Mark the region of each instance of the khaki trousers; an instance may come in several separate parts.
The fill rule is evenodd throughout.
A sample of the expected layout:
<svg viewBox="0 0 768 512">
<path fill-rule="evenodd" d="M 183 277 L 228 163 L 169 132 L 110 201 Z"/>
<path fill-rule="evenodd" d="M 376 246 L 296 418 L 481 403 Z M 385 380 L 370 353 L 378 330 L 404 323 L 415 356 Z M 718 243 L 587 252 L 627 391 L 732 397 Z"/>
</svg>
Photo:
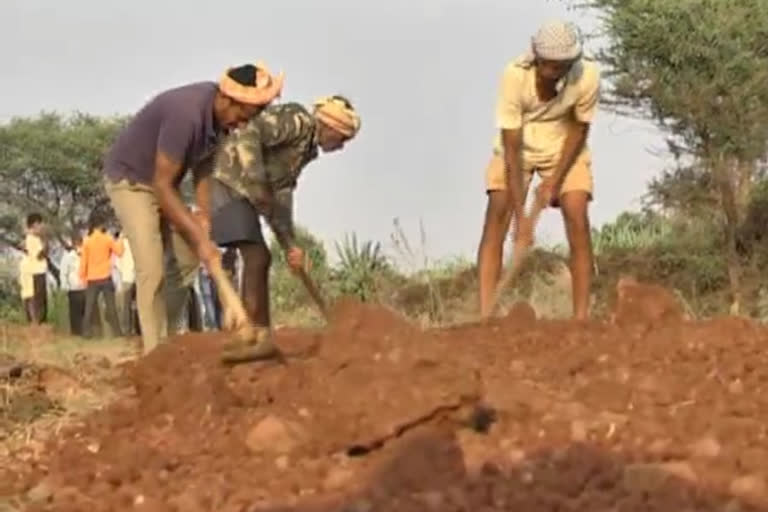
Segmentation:
<svg viewBox="0 0 768 512">
<path fill-rule="evenodd" d="M 195 253 L 187 243 L 161 216 L 159 204 L 151 187 L 122 180 L 116 183 L 107 180 L 105 187 L 113 208 L 132 249 L 135 264 L 136 286 L 136 301 L 145 354 L 151 351 L 169 335 L 169 324 L 175 328 L 188 297 L 189 290 L 199 266 L 199 261 Z"/>
</svg>

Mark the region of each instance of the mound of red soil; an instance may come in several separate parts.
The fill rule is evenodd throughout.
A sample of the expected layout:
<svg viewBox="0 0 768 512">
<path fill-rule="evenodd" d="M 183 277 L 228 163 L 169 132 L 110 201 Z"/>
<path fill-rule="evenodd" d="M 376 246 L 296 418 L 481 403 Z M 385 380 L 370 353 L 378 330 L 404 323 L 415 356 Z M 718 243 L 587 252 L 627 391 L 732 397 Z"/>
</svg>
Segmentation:
<svg viewBox="0 0 768 512">
<path fill-rule="evenodd" d="M 330 327 L 313 332 L 290 330 L 278 332 L 277 341 L 287 354 L 283 362 L 244 365 L 229 369 L 218 365 L 219 336 L 190 336 L 168 343 L 125 371 L 136 394 L 87 419 L 83 427 L 60 436 L 29 479 L 29 486 L 42 481 L 52 491 L 28 510 L 83 511 L 120 510 L 248 512 L 258 510 L 329 511 L 654 510 L 767 510 L 767 502 L 768 330 L 730 318 L 701 323 L 668 318 L 657 327 L 628 334 L 624 327 L 612 323 L 535 320 L 522 305 L 512 317 L 487 326 L 476 325 L 421 332 L 387 309 L 347 302 L 336 307 Z"/>
</svg>

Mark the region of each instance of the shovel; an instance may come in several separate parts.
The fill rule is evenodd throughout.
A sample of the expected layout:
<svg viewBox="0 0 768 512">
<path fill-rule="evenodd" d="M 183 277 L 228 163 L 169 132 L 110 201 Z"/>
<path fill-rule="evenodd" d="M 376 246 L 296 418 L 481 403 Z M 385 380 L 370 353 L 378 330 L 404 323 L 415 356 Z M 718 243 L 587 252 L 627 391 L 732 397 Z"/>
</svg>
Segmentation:
<svg viewBox="0 0 768 512">
<path fill-rule="evenodd" d="M 499 303 L 502 294 L 505 289 L 510 286 L 518 275 L 532 246 L 515 242 L 513 250 L 512 260 L 510 264 L 504 272 L 496 288 L 493 300 L 486 314 L 481 318 L 485 322 L 494 312 Z M 535 232 L 535 228 L 541 213 L 546 206 L 546 201 L 542 201 L 537 195 L 536 199 L 527 218 L 531 221 L 533 231 Z"/>
<path fill-rule="evenodd" d="M 249 342 L 255 339 L 256 334 L 239 295 L 235 290 L 227 275 L 224 270 L 220 259 L 216 258 L 211 264 L 209 271 L 215 284 L 224 314 L 224 327 L 227 329 L 235 329 L 235 335 L 239 341 L 245 342 Z"/>
</svg>

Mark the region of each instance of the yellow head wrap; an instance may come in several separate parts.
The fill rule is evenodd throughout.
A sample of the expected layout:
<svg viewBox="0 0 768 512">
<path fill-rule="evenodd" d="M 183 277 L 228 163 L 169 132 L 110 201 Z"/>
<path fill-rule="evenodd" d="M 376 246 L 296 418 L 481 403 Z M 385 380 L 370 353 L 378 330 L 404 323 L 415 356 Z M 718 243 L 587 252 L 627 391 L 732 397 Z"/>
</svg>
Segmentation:
<svg viewBox="0 0 768 512">
<path fill-rule="evenodd" d="M 345 98 L 338 96 L 328 96 L 316 100 L 314 104 L 315 110 L 315 115 L 320 121 L 347 137 L 350 138 L 354 137 L 360 129 L 361 123 L 359 116 L 351 104 Z"/>
<path fill-rule="evenodd" d="M 223 94 L 241 103 L 260 106 L 267 105 L 280 95 L 283 86 L 284 78 L 284 73 L 282 72 L 275 76 L 271 74 L 266 65 L 261 60 L 255 64 L 256 70 L 256 79 L 254 84 L 244 85 L 231 78 L 229 74 L 232 68 L 229 69 L 224 73 L 219 82 L 219 88 Z"/>
</svg>

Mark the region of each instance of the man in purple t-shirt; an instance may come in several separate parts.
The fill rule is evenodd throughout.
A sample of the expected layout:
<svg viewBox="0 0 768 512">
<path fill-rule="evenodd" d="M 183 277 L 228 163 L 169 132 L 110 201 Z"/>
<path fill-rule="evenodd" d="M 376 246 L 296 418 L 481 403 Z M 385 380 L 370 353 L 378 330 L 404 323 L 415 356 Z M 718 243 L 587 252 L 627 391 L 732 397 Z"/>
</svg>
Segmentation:
<svg viewBox="0 0 768 512">
<path fill-rule="evenodd" d="M 223 133 L 249 120 L 280 94 L 283 80 L 282 74 L 273 77 L 263 64 L 232 67 L 217 82 L 199 82 L 164 91 L 153 98 L 138 112 L 118 136 L 105 158 L 104 168 L 107 194 L 132 248 L 135 263 L 137 306 L 145 354 L 151 351 L 168 333 L 168 325 L 175 325 L 200 262 L 207 266 L 220 255 L 217 247 L 210 239 L 210 220 L 207 177 L 193 173 L 196 201 L 200 211 L 196 217 L 186 206 L 177 189 L 185 173 L 210 153 Z M 170 247 L 173 256 L 167 280 L 164 247 Z M 167 305 L 164 284 L 170 282 Z"/>
</svg>

